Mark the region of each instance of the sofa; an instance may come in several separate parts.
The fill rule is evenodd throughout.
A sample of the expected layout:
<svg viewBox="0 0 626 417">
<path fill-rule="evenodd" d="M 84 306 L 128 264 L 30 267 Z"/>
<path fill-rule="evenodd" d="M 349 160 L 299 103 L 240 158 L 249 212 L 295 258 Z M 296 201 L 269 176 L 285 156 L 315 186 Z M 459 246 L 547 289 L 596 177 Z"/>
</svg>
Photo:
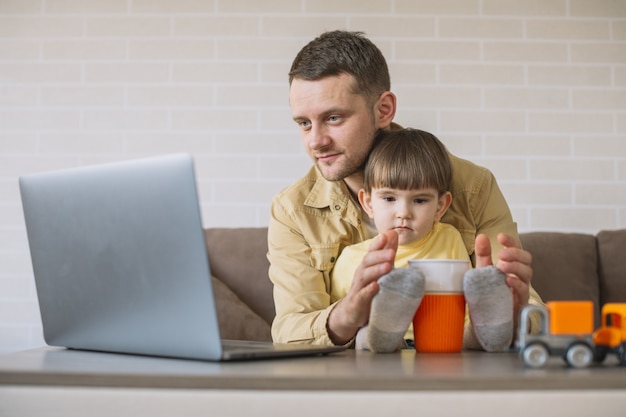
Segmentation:
<svg viewBox="0 0 626 417">
<path fill-rule="evenodd" d="M 601 231 L 595 235 L 578 233 L 544 232 L 521 233 L 520 237 L 523 247 L 533 255 L 533 285 L 544 301 L 559 300 L 593 300 L 595 308 L 595 324 L 599 326 L 601 306 L 608 302 L 626 302 L 626 229 Z M 267 228 L 211 228 L 205 230 L 209 261 L 211 270 L 222 338 L 253 340 L 271 340 L 270 326 L 275 313 L 272 292 L 272 284 L 268 278 L 267 241 Z"/>
</svg>

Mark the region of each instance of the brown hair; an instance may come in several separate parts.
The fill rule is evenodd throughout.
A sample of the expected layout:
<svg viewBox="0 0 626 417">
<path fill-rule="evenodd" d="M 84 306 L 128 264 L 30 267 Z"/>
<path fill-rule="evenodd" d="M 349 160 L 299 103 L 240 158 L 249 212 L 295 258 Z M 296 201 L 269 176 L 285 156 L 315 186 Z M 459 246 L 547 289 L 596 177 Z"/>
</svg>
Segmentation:
<svg viewBox="0 0 626 417">
<path fill-rule="evenodd" d="M 390 77 L 386 61 L 381 51 L 361 32 L 351 32 L 338 30 L 323 33 L 303 47 L 294 59 L 289 74 L 289 85 L 295 79 L 300 79 L 308 81 L 315 81 L 330 76 L 337 76 L 345 73 L 353 76 L 356 81 L 356 93 L 364 96 L 368 102 L 375 102 L 383 92 L 390 90 Z"/>
<path fill-rule="evenodd" d="M 364 188 L 366 192 L 371 193 L 372 188 L 390 188 L 406 190 L 425 188 L 436 188 L 440 194 L 450 190 L 452 174 L 450 159 L 445 145 L 436 137 L 430 133 L 416 129 L 406 128 L 401 130 L 381 131 L 376 138 L 374 146 L 365 164 L 364 175 Z"/>
</svg>

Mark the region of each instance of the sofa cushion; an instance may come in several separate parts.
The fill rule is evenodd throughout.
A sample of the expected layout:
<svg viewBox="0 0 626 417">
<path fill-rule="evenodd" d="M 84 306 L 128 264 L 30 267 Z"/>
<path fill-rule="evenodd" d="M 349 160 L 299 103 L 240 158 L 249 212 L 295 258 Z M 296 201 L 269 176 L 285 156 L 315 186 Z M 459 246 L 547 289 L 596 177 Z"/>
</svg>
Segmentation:
<svg viewBox="0 0 626 417">
<path fill-rule="evenodd" d="M 273 296 L 273 286 L 268 276 L 269 264 L 267 257 L 267 228 L 211 228 L 205 230 L 209 261 L 212 275 L 218 278 L 227 285 L 229 289 L 255 313 L 270 325 L 275 315 Z"/>
<path fill-rule="evenodd" d="M 597 235 L 599 262 L 599 268 L 601 296 L 600 302 L 603 304 L 609 302 L 626 302 L 626 269 L 624 265 L 624 257 L 626 254 L 626 229 L 621 230 L 601 231 Z"/>
<path fill-rule="evenodd" d="M 587 234 L 551 232 L 531 232 L 520 234 L 520 239 L 524 248 L 532 254 L 533 277 L 532 284 L 544 301 L 559 300 L 589 300 L 594 301 L 596 326 L 599 324 L 599 310 L 600 306 L 597 264 L 597 252 L 595 236 Z"/>
<path fill-rule="evenodd" d="M 271 341 L 271 332 L 269 324 L 255 313 L 244 303 L 221 281 L 213 276 L 212 280 L 214 293 L 218 315 L 219 326 L 222 339 L 248 340 Z"/>
</svg>

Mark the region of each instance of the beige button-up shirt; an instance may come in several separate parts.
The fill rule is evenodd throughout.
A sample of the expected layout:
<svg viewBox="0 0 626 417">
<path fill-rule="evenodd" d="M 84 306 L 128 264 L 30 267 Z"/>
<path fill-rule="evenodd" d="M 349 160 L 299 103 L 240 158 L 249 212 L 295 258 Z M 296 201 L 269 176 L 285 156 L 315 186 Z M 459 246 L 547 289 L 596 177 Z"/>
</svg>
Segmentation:
<svg viewBox="0 0 626 417">
<path fill-rule="evenodd" d="M 274 296 L 276 315 L 272 325 L 272 335 L 275 342 L 301 342 L 325 345 L 332 345 L 326 326 L 330 312 L 337 303 L 330 303 L 330 272 L 339 253 L 347 246 L 372 237 L 362 225 L 362 212 L 357 202 L 353 200 L 347 187 L 343 181 L 327 181 L 314 166 L 305 176 L 275 196 L 271 206 L 271 215 L 268 230 L 268 258 L 270 262 L 269 276 L 274 285 Z M 518 238 L 516 223 L 512 219 L 508 206 L 491 172 L 466 160 L 450 155 L 453 172 L 451 192 L 453 196 L 452 204 L 441 221 L 458 228 L 472 262 L 475 266 L 474 242 L 477 234 L 484 233 L 490 238 L 495 263 L 500 247 L 496 237 L 498 233 L 506 233 Z M 531 287 L 530 302 L 534 304 L 543 303 L 537 293 Z M 539 323 L 532 320 L 531 329 L 539 328 Z"/>
</svg>

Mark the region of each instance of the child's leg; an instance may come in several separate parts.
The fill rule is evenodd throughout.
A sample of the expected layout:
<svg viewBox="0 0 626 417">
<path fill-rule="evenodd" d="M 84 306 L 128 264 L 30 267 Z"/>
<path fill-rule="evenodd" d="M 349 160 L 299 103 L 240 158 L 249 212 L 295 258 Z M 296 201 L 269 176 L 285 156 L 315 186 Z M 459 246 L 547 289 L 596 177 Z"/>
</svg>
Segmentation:
<svg viewBox="0 0 626 417">
<path fill-rule="evenodd" d="M 368 325 L 359 330 L 356 337 L 356 349 L 369 350 L 382 353 L 396 351 L 401 347 L 404 340 L 404 336 L 423 297 L 425 281 L 423 274 L 419 270 L 412 268 L 398 268 L 378 279 L 379 293 L 373 298 Z"/>
<path fill-rule="evenodd" d="M 464 291 L 473 330 L 473 334 L 471 334 L 472 329 L 466 329 L 465 342 L 466 347 L 472 348 L 476 338 L 484 350 L 489 352 L 504 351 L 508 349 L 512 341 L 514 324 L 513 319 L 513 300 L 511 291 L 506 282 L 505 274 L 493 266 L 469 270 L 464 277 Z"/>
</svg>

